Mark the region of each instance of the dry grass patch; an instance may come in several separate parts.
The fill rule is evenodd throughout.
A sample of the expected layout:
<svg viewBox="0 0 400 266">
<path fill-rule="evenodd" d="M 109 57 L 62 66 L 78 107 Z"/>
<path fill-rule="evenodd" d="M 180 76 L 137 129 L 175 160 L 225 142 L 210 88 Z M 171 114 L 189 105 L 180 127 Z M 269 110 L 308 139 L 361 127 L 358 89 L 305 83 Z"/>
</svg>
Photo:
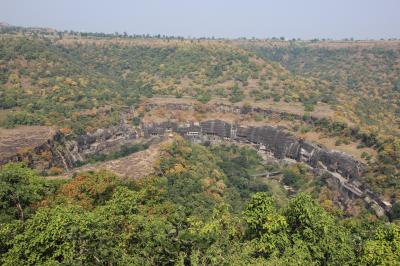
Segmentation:
<svg viewBox="0 0 400 266">
<path fill-rule="evenodd" d="M 106 170 L 114 173 L 119 176 L 123 178 L 131 178 L 136 179 L 140 177 L 152 174 L 154 171 L 154 167 L 157 161 L 160 157 L 160 144 L 168 142 L 171 140 L 166 141 L 158 144 L 154 144 L 150 146 L 147 150 L 140 151 L 119 159 L 102 162 L 97 163 L 76 168 L 66 174 L 57 176 L 49 176 L 48 179 L 67 179 L 72 177 L 73 175 L 81 172 L 92 171 Z"/>
</svg>

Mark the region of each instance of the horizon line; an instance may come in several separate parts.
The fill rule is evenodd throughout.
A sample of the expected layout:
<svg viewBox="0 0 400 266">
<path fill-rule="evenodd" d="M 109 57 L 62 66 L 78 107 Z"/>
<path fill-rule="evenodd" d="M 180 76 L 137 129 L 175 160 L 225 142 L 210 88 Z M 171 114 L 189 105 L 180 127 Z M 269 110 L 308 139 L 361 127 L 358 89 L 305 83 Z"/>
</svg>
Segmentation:
<svg viewBox="0 0 400 266">
<path fill-rule="evenodd" d="M 282 36 L 258 37 L 253 36 L 249 37 L 244 36 L 240 37 L 212 36 L 195 36 L 187 35 L 187 36 L 163 34 L 159 33 L 155 34 L 145 33 L 129 33 L 126 31 L 116 31 L 112 32 L 102 31 L 93 31 L 70 29 L 59 29 L 48 26 L 31 26 L 10 24 L 5 21 L 0 21 L 0 33 L 3 33 L 1 29 L 10 28 L 33 30 L 47 30 L 48 34 L 57 33 L 68 33 L 73 35 L 77 33 L 80 34 L 86 34 L 87 36 L 82 37 L 107 37 L 142 38 L 176 39 L 193 40 L 244 40 L 253 41 L 251 40 L 260 41 L 276 41 L 287 42 L 304 41 L 308 42 L 319 41 L 340 41 L 344 42 L 363 41 L 399 41 L 400 37 L 392 37 L 386 38 L 382 37 L 378 38 L 355 38 L 351 36 L 342 38 L 321 37 L 305 38 L 299 38 Z M 94 36 L 96 35 L 105 35 L 103 36 Z M 49 32 L 50 29 L 53 32 Z"/>
</svg>

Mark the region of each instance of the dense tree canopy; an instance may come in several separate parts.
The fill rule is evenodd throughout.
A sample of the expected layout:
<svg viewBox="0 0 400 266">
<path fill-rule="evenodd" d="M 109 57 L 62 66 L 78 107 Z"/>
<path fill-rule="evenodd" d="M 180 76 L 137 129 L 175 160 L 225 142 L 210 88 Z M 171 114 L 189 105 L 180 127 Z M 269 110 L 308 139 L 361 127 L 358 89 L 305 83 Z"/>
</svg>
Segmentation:
<svg viewBox="0 0 400 266">
<path fill-rule="evenodd" d="M 95 172 L 83 173 L 66 182 L 45 181 L 21 164 L 9 164 L 1 168 L 0 175 L 5 194 L 2 201 L 1 212 L 17 213 L 9 219 L 0 221 L 0 260 L 3 265 L 56 265 L 60 264 L 77 265 L 96 265 L 101 264 L 122 265 L 394 265 L 400 262 L 399 229 L 398 225 L 352 218 L 341 218 L 329 213 L 308 194 L 302 192 L 290 199 L 286 207 L 279 207 L 266 186 L 263 192 L 257 192 L 261 185 L 249 186 L 249 174 L 260 169 L 260 157 L 250 149 L 231 146 L 207 148 L 178 139 L 164 147 L 162 156 L 158 164 L 159 175 L 145 177 L 132 181 L 123 181 L 109 172 Z M 29 207 L 29 215 L 22 221 L 15 205 L 17 197 L 24 210 Z M 232 164 L 231 160 L 239 160 L 240 164 Z"/>
</svg>

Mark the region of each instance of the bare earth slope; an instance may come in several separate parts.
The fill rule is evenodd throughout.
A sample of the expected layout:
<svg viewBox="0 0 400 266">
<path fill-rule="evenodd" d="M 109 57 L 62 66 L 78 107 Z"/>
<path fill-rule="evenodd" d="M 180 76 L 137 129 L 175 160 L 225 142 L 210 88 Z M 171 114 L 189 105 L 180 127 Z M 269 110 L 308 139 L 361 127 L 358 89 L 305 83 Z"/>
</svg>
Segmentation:
<svg viewBox="0 0 400 266">
<path fill-rule="evenodd" d="M 51 176 L 47 178 L 52 179 L 59 179 L 70 178 L 76 173 L 88 171 L 108 170 L 122 177 L 129 178 L 134 178 L 134 179 L 151 174 L 154 170 L 154 166 L 156 162 L 160 157 L 160 144 L 152 144 L 147 150 L 141 151 L 119 159 L 102 162 L 97 163 L 76 168 L 66 174 L 57 176 Z"/>
</svg>

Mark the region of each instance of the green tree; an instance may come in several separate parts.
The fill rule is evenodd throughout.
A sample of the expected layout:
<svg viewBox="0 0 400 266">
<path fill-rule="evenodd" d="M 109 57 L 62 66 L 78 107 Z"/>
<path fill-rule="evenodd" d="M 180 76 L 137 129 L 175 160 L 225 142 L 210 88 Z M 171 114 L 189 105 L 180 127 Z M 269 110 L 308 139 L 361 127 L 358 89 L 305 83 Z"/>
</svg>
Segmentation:
<svg viewBox="0 0 400 266">
<path fill-rule="evenodd" d="M 135 116 L 132 121 L 134 126 L 139 126 L 141 121 L 141 118 L 136 116 Z"/>
<path fill-rule="evenodd" d="M 393 224 L 389 225 L 381 225 L 377 227 L 372 238 L 365 241 L 363 245 L 362 250 L 361 263 L 364 265 L 400 265 L 400 228 Z"/>
<path fill-rule="evenodd" d="M 244 234 L 244 229 L 239 218 L 231 213 L 229 205 L 221 204 L 214 208 L 211 218 L 204 221 L 199 217 L 190 217 L 188 218 L 190 225 L 188 229 L 189 237 L 193 243 L 192 246 L 191 255 L 189 258 L 191 265 L 243 265 L 250 264 L 251 259 L 250 252 L 243 252 L 245 248 L 241 242 L 241 240 Z"/>
<path fill-rule="evenodd" d="M 242 90 L 240 89 L 238 84 L 236 82 L 231 92 L 231 96 L 230 96 L 229 100 L 233 103 L 239 102 L 244 99 L 244 94 Z"/>
<path fill-rule="evenodd" d="M 288 167 L 284 169 L 283 174 L 283 179 L 282 181 L 286 184 L 292 186 L 296 189 L 298 189 L 306 183 L 307 179 L 306 180 L 307 169 L 304 165 L 300 164 L 296 164 Z"/>
<path fill-rule="evenodd" d="M 16 106 L 17 106 L 17 102 L 13 97 L 7 96 L 3 96 L 0 90 L 0 109 L 5 109 L 12 108 Z"/>
<path fill-rule="evenodd" d="M 22 232 L 14 237 L 11 241 L 11 247 L 3 257 L 3 265 L 14 265 L 18 264 L 27 265 L 60 264 L 75 265 L 116 264 L 130 259 L 126 256 L 126 249 L 125 236 L 129 219 L 133 220 L 133 215 L 137 213 L 138 193 L 120 186 L 115 192 L 110 200 L 104 205 L 92 211 L 86 211 L 80 206 L 66 204 L 39 209 L 36 214 L 26 221 Z"/>
<path fill-rule="evenodd" d="M 3 166 L 0 171 L 0 198 L 1 220 L 8 220 L 14 218 L 18 218 L 23 221 L 30 212 L 31 205 L 41 199 L 45 194 L 45 183 L 43 179 L 39 177 L 36 173 L 21 163 L 10 163 Z"/>
<path fill-rule="evenodd" d="M 314 261 L 317 261 L 323 264 L 331 264 L 348 265 L 354 263 L 355 257 L 354 251 L 350 239 L 348 230 L 341 226 L 337 225 L 333 216 L 329 214 L 318 204 L 313 200 L 309 194 L 299 193 L 294 199 L 290 201 L 289 205 L 285 213 L 287 219 L 292 241 L 303 241 L 303 245 L 307 247 Z"/>
<path fill-rule="evenodd" d="M 274 199 L 261 191 L 253 196 L 243 212 L 245 221 L 246 221 L 249 227 L 249 237 L 252 238 L 252 243 L 257 254 L 263 255 L 267 257 L 276 256 L 284 252 L 285 248 L 290 244 L 288 233 L 288 224 L 285 217 L 277 212 Z"/>
<path fill-rule="evenodd" d="M 395 83 L 394 86 L 394 88 L 396 91 L 400 91 L 400 76 Z"/>
</svg>

